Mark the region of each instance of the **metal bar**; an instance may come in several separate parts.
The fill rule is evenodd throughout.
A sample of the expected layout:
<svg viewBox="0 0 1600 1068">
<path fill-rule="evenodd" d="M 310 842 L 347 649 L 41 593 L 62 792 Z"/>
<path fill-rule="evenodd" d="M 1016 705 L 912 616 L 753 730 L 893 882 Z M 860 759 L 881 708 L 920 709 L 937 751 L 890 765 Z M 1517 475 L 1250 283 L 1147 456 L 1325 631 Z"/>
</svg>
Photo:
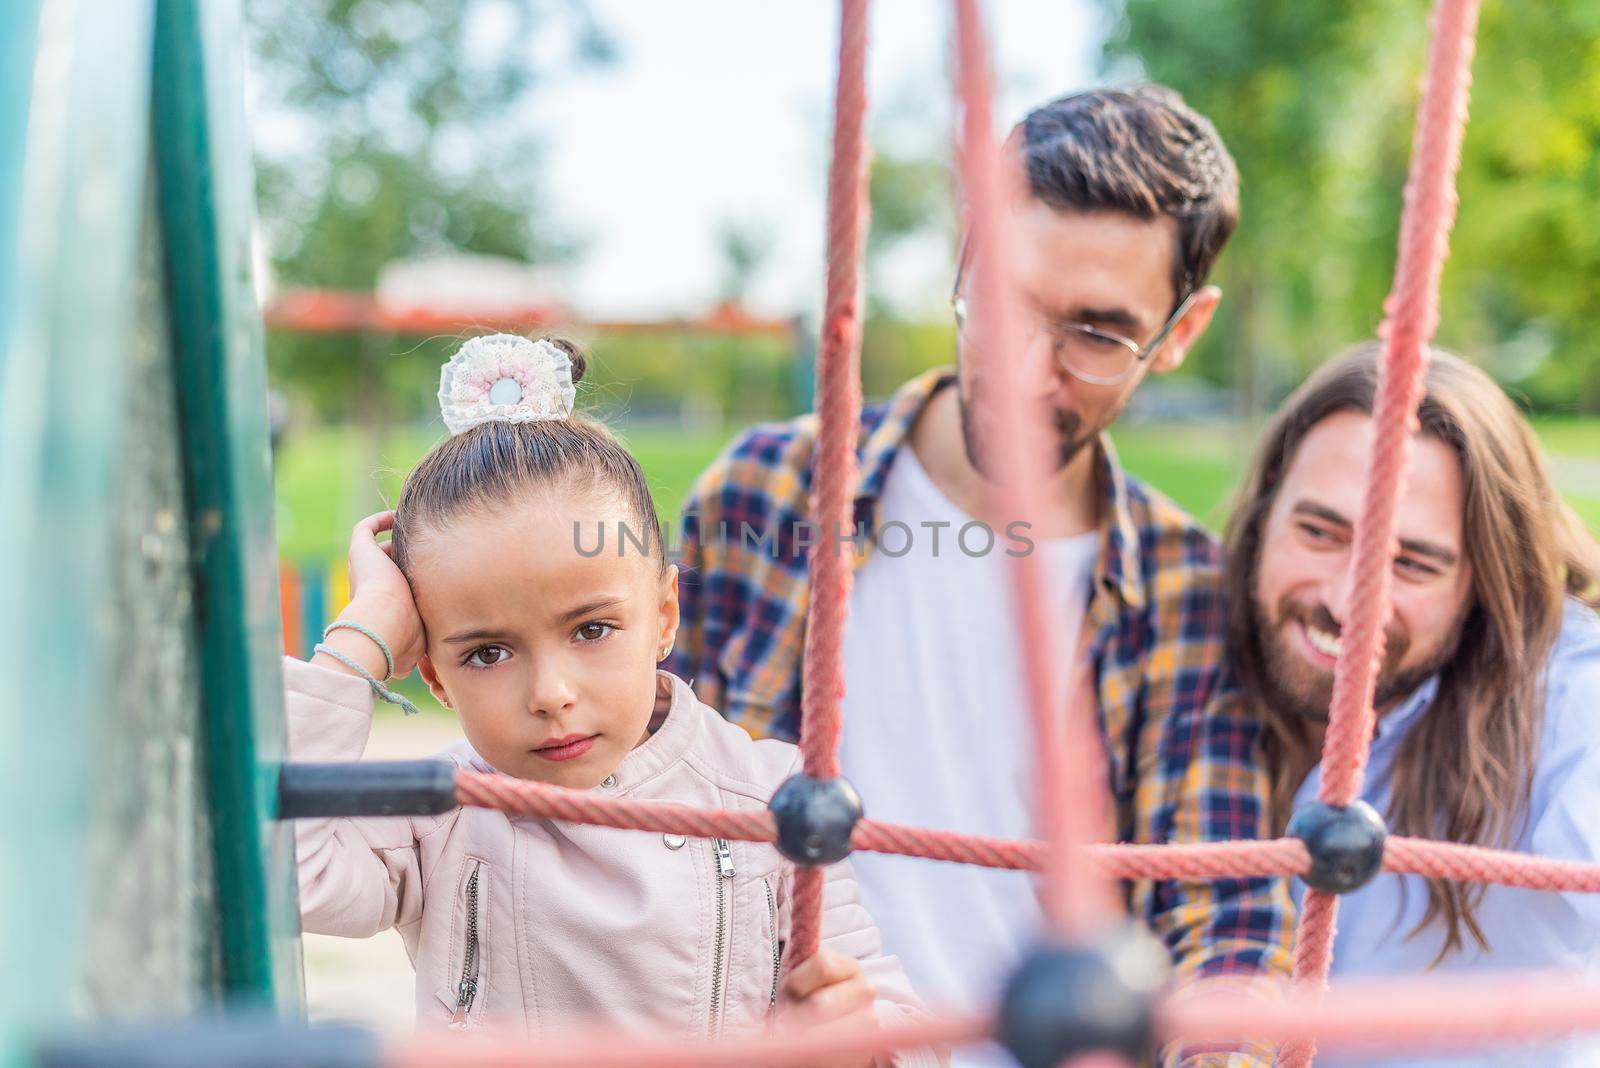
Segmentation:
<svg viewBox="0 0 1600 1068">
<path fill-rule="evenodd" d="M 113 507 L 124 387 L 132 344 L 133 287 L 148 156 L 149 0 L 81 0 L 72 4 L 9 0 L 0 7 L 0 309 L 0 624 L 0 805 L 12 815 L 0 827 L 0 962 L 0 1064 L 21 1064 L 23 1036 L 69 1017 L 83 994 L 93 744 L 115 679 L 118 622 L 111 608 Z"/>
<path fill-rule="evenodd" d="M 168 1024 L 128 1026 L 53 1038 L 39 1044 L 36 1053 L 37 1068 L 294 1068 L 378 1068 L 384 1062 L 377 1036 L 354 1026 L 308 1027 L 290 1024 L 269 1017 L 229 1015 Z"/>
<path fill-rule="evenodd" d="M 196 570 L 196 610 L 200 641 L 203 704 L 224 989 L 232 1001 L 269 1001 L 298 1008 L 301 984 L 292 838 L 288 827 L 275 821 L 277 766 L 285 751 L 278 655 L 281 647 L 261 326 L 250 285 L 251 167 L 238 74 L 243 64 L 239 0 L 157 0 L 154 62 L 153 131 L 171 299 L 179 410 Z"/>
<path fill-rule="evenodd" d="M 423 760 L 419 761 L 372 761 L 337 763 L 285 763 L 280 768 L 278 817 L 284 819 L 323 817 L 431 815 L 444 813 L 458 807 L 454 765 L 445 761 Z"/>
</svg>

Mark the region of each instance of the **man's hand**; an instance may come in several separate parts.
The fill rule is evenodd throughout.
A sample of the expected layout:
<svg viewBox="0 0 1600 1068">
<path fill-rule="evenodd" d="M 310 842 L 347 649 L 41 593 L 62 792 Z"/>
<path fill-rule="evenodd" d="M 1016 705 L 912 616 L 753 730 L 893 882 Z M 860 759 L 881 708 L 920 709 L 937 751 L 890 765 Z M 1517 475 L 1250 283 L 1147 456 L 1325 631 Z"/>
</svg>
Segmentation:
<svg viewBox="0 0 1600 1068">
<path fill-rule="evenodd" d="M 875 991 L 865 978 L 859 960 L 836 952 L 821 950 L 796 967 L 786 978 L 780 991 L 778 1022 L 781 1028 L 789 1030 L 810 1030 L 821 1027 L 842 1027 L 852 1029 L 870 1029 L 877 1021 L 873 1011 Z M 866 1068 L 873 1063 L 871 1057 L 832 1061 L 818 1068 Z"/>
</svg>

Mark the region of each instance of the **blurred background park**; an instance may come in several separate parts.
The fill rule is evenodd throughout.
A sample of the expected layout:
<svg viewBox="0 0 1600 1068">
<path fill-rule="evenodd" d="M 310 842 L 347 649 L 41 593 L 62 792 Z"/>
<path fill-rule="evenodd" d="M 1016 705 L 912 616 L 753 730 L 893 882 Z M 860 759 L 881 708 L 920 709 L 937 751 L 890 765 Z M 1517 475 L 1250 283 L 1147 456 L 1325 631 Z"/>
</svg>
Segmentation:
<svg viewBox="0 0 1600 1068">
<path fill-rule="evenodd" d="M 632 443 L 667 516 L 675 515 L 692 479 L 742 425 L 807 411 L 822 277 L 823 201 L 836 13 L 834 4 L 625 0 L 249 0 L 251 128 L 255 131 L 262 288 L 275 428 L 277 519 L 287 648 L 302 656 L 346 596 L 343 556 L 351 523 L 393 502 L 406 469 L 443 434 L 435 400 L 439 365 L 463 338 L 494 328 L 577 337 L 592 357 L 579 400 Z M 1375 331 L 1390 281 L 1426 24 L 1427 0 L 1332 5 L 1286 0 L 996 0 L 988 5 L 999 79 L 997 120 L 1009 128 L 1032 105 L 1079 88 L 1146 77 L 1171 84 L 1214 120 L 1243 173 L 1242 222 L 1215 278 L 1226 294 L 1217 320 L 1180 375 L 1145 382 L 1114 436 L 1126 465 L 1215 527 L 1226 520 L 1230 491 L 1264 415 L 1320 360 Z M 1531 5 L 1485 0 L 1460 188 L 1462 206 L 1444 282 L 1441 342 L 1486 367 L 1524 403 L 1550 453 L 1558 482 L 1591 527 L 1600 522 L 1600 0 Z M 863 377 L 869 399 L 954 356 L 949 294 L 955 245 L 947 8 L 934 0 L 875 0 L 870 81 L 874 146 Z M 399 941 L 306 938 L 306 978 L 312 1015 L 409 1027 L 413 984 Z M 457 727 L 412 679 L 401 687 L 430 713 L 408 724 L 383 705 L 368 755 L 422 756 L 448 744 Z"/>
<path fill-rule="evenodd" d="M 250 86 L 277 459 L 277 517 L 290 648 L 305 644 L 343 596 L 343 552 L 351 523 L 393 501 L 405 470 L 443 433 L 435 402 L 439 365 L 462 338 L 492 327 L 575 336 L 592 354 L 580 400 L 635 447 L 666 515 L 674 515 L 692 479 L 741 425 L 807 411 L 821 275 L 822 210 L 835 12 L 831 5 L 629 0 L 252 0 Z M 1226 294 L 1216 322 L 1181 374 L 1147 382 L 1114 437 L 1128 466 L 1215 526 L 1226 518 L 1230 490 L 1263 415 L 1321 359 L 1374 332 L 1389 285 L 1428 4 L 1313 4 L 1271 0 L 1004 0 L 990 5 L 1001 86 L 998 120 L 1009 127 L 1034 103 L 1090 85 L 1149 77 L 1172 85 L 1216 123 L 1243 173 L 1242 222 L 1215 278 Z M 1484 7 L 1452 255 L 1444 279 L 1442 343 L 1485 366 L 1525 404 L 1549 450 L 1559 483 L 1589 524 L 1600 528 L 1600 188 L 1600 0 L 1534 5 L 1488 0 Z M 872 214 L 862 375 L 868 398 L 882 397 L 911 375 L 954 358 L 948 297 L 955 238 L 945 5 L 925 0 L 879 0 L 874 12 Z"/>
</svg>

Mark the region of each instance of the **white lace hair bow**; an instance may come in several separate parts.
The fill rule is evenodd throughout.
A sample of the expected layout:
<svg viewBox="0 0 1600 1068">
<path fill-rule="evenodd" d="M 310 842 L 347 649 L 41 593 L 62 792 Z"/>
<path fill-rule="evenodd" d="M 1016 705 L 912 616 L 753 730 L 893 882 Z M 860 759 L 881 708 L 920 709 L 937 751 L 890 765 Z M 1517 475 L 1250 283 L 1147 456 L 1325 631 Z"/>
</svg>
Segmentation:
<svg viewBox="0 0 1600 1068">
<path fill-rule="evenodd" d="M 527 422 L 567 418 L 576 400 L 569 356 L 562 348 L 546 340 L 532 341 L 517 335 L 497 334 L 469 339 L 442 368 L 439 398 L 443 421 L 452 436 L 488 421 Z"/>
</svg>

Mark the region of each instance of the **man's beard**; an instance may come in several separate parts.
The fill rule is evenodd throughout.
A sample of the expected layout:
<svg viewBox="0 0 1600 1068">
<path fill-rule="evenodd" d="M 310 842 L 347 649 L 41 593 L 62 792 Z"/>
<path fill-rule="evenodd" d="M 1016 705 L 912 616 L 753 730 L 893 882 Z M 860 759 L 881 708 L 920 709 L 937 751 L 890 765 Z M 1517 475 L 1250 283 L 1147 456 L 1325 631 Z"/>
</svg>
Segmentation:
<svg viewBox="0 0 1600 1068">
<path fill-rule="evenodd" d="M 1339 637 L 1342 629 L 1323 605 L 1312 607 L 1284 598 L 1279 601 L 1275 617 L 1269 614 L 1258 597 L 1252 597 L 1255 633 L 1262 654 L 1264 694 L 1273 707 L 1318 722 L 1327 722 L 1332 698 L 1334 672 L 1311 663 L 1290 645 L 1299 640 L 1292 633 L 1297 622 Z M 1402 667 L 1411 644 L 1408 633 L 1392 623 L 1387 630 L 1383 658 L 1376 680 L 1373 707 L 1380 710 L 1407 696 L 1443 668 L 1455 654 L 1463 625 L 1459 619 L 1440 646 L 1416 665 Z"/>
<path fill-rule="evenodd" d="M 993 481 L 995 472 L 1003 469 L 1005 460 L 997 455 L 993 444 L 980 427 L 980 415 L 975 409 L 980 405 L 990 403 L 987 398 L 979 397 L 972 404 L 958 383 L 957 392 L 963 442 L 968 460 L 983 477 Z M 1064 467 L 1087 445 L 1094 441 L 1115 414 L 1102 425 L 1086 431 L 1083 419 L 1076 413 L 1055 409 L 1051 413 L 1052 425 L 1051 430 L 1056 446 L 1056 453 L 1049 472 L 1054 473 Z"/>
</svg>

